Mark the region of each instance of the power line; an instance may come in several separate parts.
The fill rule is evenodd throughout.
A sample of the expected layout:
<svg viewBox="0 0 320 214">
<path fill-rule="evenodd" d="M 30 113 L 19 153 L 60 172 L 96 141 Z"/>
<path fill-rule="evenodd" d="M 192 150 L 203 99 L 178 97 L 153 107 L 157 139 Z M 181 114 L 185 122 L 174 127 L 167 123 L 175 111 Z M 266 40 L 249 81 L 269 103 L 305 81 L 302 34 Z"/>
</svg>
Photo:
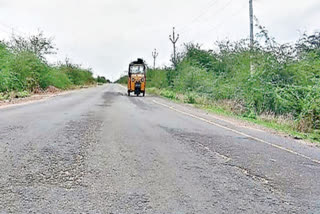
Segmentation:
<svg viewBox="0 0 320 214">
<path fill-rule="evenodd" d="M 26 36 L 27 34 L 15 28 L 4 23 L 0 22 L 0 25 L 7 29 L 8 29 L 12 32 L 9 33 L 7 30 L 6 32 L 10 34 L 17 34 L 19 36 Z"/>
<path fill-rule="evenodd" d="M 217 11 L 217 13 L 214 13 L 213 16 L 208 17 L 205 21 L 209 21 L 208 20 L 213 18 L 220 14 L 231 4 L 233 0 L 229 0 L 224 6 Z"/>
<path fill-rule="evenodd" d="M 213 26 L 207 31 L 204 33 L 199 34 L 201 35 L 209 33 L 218 28 L 223 24 L 225 23 L 225 20 L 222 21 Z M 234 12 L 229 16 L 227 17 L 233 17 L 237 14 L 243 9 L 244 9 L 245 6 L 247 6 L 247 4 L 243 4 L 241 8 L 240 8 Z"/>
<path fill-rule="evenodd" d="M 216 9 L 217 13 L 213 13 L 215 14 L 209 18 L 211 19 L 214 17 L 215 17 L 220 14 L 231 4 L 233 0 L 229 0 L 223 7 L 218 9 L 217 11 Z M 208 17 L 208 19 L 206 21 L 209 19 Z"/>
<path fill-rule="evenodd" d="M 191 25 L 197 21 L 202 17 L 208 13 L 208 11 L 220 0 L 213 0 L 206 8 L 205 10 L 202 10 L 202 12 L 191 20 L 188 24 L 184 24 L 181 28 L 181 30 L 180 28 L 181 32 L 185 32 L 186 29 Z"/>
</svg>

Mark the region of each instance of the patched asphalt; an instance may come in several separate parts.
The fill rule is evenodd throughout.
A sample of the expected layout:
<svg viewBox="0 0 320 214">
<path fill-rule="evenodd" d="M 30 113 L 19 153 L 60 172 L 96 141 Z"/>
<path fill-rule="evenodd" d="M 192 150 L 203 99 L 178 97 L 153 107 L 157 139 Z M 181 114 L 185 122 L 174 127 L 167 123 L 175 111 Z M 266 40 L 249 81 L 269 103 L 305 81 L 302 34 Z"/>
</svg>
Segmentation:
<svg viewBox="0 0 320 214">
<path fill-rule="evenodd" d="M 88 213 L 131 214 L 135 213 L 158 214 L 219 213 L 320 213 L 320 164 L 311 160 L 320 160 L 320 151 L 318 147 L 302 143 L 295 140 L 221 119 L 188 105 L 178 104 L 161 98 L 148 95 L 144 97 L 126 97 L 126 90 L 118 85 L 108 85 L 89 89 L 48 99 L 42 102 L 0 109 L 0 213 Z M 204 121 L 213 121 L 213 125 Z"/>
</svg>

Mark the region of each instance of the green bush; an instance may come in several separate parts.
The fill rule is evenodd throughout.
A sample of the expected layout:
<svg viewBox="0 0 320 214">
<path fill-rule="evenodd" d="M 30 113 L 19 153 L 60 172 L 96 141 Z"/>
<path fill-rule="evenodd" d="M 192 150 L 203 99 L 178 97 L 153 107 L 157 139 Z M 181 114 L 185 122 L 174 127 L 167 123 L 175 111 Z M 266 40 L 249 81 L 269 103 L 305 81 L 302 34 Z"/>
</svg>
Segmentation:
<svg viewBox="0 0 320 214">
<path fill-rule="evenodd" d="M 126 75 L 124 76 L 123 76 L 119 79 L 115 82 L 117 83 L 122 84 L 128 84 L 128 76 Z"/>
<path fill-rule="evenodd" d="M 10 73 L 8 64 L 11 59 L 12 55 L 4 44 L 0 42 L 0 92 L 6 92 L 10 90 L 11 88 L 11 73 Z"/>
<path fill-rule="evenodd" d="M 56 68 L 51 68 L 43 75 L 42 75 L 39 83 L 40 87 L 44 89 L 50 86 L 53 86 L 60 89 L 67 89 L 71 87 L 72 86 L 72 82 L 71 81 L 68 77 L 67 74 L 60 70 Z"/>
<path fill-rule="evenodd" d="M 305 132 L 317 132 L 320 128 L 320 60 L 319 56 L 320 50 L 320 34 L 316 33 L 317 36 L 306 36 L 297 43 L 292 45 L 280 45 L 268 37 L 264 46 L 261 46 L 257 43 L 251 52 L 248 40 L 243 40 L 236 42 L 218 42 L 218 50 L 214 52 L 202 49 L 199 45 L 187 44 L 185 50 L 180 54 L 181 58 L 175 69 L 162 69 L 150 70 L 147 75 L 148 87 L 155 87 L 161 89 L 161 95 L 175 100 L 178 94 L 184 94 L 184 102 L 189 103 L 196 103 L 199 96 L 211 99 L 217 103 L 226 101 L 238 105 L 229 109 L 241 109 L 241 114 L 249 118 L 255 118 L 261 115 L 270 114 L 277 116 L 291 115 L 297 125 L 296 129 Z M 252 61 L 252 71 L 250 67 L 250 61 Z"/>
<path fill-rule="evenodd" d="M 26 39 L 21 37 L 13 39 L 13 42 L 6 44 L 0 41 L 0 87 L 1 99 L 7 98 L 6 94 L 10 94 L 12 91 L 18 97 L 24 97 L 34 90 L 40 88 L 45 89 L 50 86 L 54 86 L 60 89 L 67 89 L 73 86 L 93 84 L 97 82 L 93 77 L 92 73 L 90 69 L 84 69 L 77 65 L 73 65 L 67 61 L 66 63 L 58 66 L 49 65 L 45 60 L 44 54 L 51 54 L 54 48 L 51 44 L 51 40 L 43 37 L 43 33 L 39 35 L 31 37 Z M 45 47 L 41 46 L 43 42 L 48 46 Z"/>
<path fill-rule="evenodd" d="M 60 70 L 66 74 L 70 80 L 74 85 L 82 85 L 93 84 L 95 81 L 90 70 L 83 69 L 76 65 L 73 65 L 67 62 L 65 65 L 61 65 L 59 68 L 59 70 Z"/>
<path fill-rule="evenodd" d="M 26 90 L 31 91 L 38 86 L 39 80 L 41 75 L 43 75 L 48 70 L 48 66 L 41 61 L 37 56 L 31 53 L 26 52 L 22 52 L 14 55 L 10 60 L 8 64 L 8 68 L 10 75 L 11 81 L 10 88 L 8 89 L 18 91 L 22 90 Z"/>
<path fill-rule="evenodd" d="M 98 84 L 99 83 L 101 84 L 110 83 L 110 80 L 107 79 L 103 76 L 97 76 L 96 80 Z"/>
<path fill-rule="evenodd" d="M 153 69 L 151 69 L 147 71 L 147 83 L 148 87 L 163 88 L 167 87 L 168 86 L 167 77 L 167 70 Z"/>
<path fill-rule="evenodd" d="M 186 95 L 184 99 L 184 102 L 187 103 L 192 104 L 196 104 L 197 103 L 196 100 L 197 95 L 194 93 L 190 93 L 186 94 Z"/>
<path fill-rule="evenodd" d="M 174 91 L 166 90 L 162 90 L 160 93 L 160 95 L 170 99 L 176 99 L 176 93 L 172 92 Z"/>
<path fill-rule="evenodd" d="M 16 93 L 15 96 L 17 98 L 24 98 L 30 96 L 30 93 L 27 91 L 20 91 Z"/>
</svg>

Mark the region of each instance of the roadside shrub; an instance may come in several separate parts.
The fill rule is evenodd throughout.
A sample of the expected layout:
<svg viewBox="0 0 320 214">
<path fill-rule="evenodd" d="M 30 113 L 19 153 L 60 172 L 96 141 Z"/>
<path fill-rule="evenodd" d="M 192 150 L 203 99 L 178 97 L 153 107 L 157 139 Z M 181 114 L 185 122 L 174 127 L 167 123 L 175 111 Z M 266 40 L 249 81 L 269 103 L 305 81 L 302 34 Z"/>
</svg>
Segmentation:
<svg viewBox="0 0 320 214">
<path fill-rule="evenodd" d="M 110 80 L 107 79 L 103 76 L 97 76 L 96 80 L 98 84 L 99 83 L 103 84 L 107 83 L 110 83 Z"/>
<path fill-rule="evenodd" d="M 10 86 L 12 81 L 11 80 L 11 75 L 8 68 L 8 63 L 10 60 L 12 56 L 12 55 L 8 50 L 6 46 L 1 42 L 0 43 L 0 92 L 4 92 L 9 91 L 11 87 Z"/>
<path fill-rule="evenodd" d="M 27 91 L 20 91 L 16 93 L 15 96 L 17 98 L 24 98 L 30 96 L 30 93 Z"/>
<path fill-rule="evenodd" d="M 2 101 L 6 99 L 7 98 L 6 94 L 2 93 L 0 93 L 0 101 Z"/>
<path fill-rule="evenodd" d="M 90 69 L 83 69 L 81 66 L 72 64 L 68 61 L 64 64 L 57 66 L 48 64 L 45 57 L 49 54 L 54 54 L 56 49 L 52 43 L 52 39 L 44 37 L 43 33 L 41 31 L 39 34 L 25 38 L 13 35 L 11 40 L 8 42 L 0 42 L 0 87 L 1 99 L 3 99 L 5 94 L 9 94 L 12 92 L 18 96 L 24 96 L 25 92 L 40 91 L 50 86 L 54 86 L 61 89 L 67 89 L 76 85 L 82 85 L 95 84 L 96 82 Z"/>
<path fill-rule="evenodd" d="M 115 82 L 117 83 L 122 84 L 128 84 L 128 75 L 125 75 L 123 76 L 119 79 Z"/>
<path fill-rule="evenodd" d="M 186 103 L 197 103 L 200 97 L 204 97 L 203 102 L 207 103 L 210 98 L 216 106 L 224 102 L 232 112 L 250 118 L 265 117 L 265 115 L 273 115 L 273 117 L 286 118 L 290 117 L 297 130 L 307 133 L 314 132 L 320 137 L 320 122 L 320 37 L 318 32 L 313 35 L 304 35 L 296 44 L 278 44 L 263 27 L 257 36 L 261 43 L 257 42 L 251 52 L 248 39 L 235 42 L 226 41 L 218 42 L 216 51 L 202 49 L 198 44 L 186 44 L 174 69 L 161 69 L 151 70 L 148 75 L 149 86 L 161 89 L 161 95 L 171 99 L 176 99 L 179 94 L 184 94 L 183 98 Z M 249 66 L 252 61 L 252 70 Z"/>
<path fill-rule="evenodd" d="M 73 65 L 68 63 L 64 65 L 61 65 L 59 68 L 60 71 L 65 73 L 68 77 L 71 82 L 75 85 L 82 85 L 93 84 L 95 81 L 90 70 L 86 70 L 81 68 L 77 65 Z"/>
<path fill-rule="evenodd" d="M 17 54 L 12 54 L 8 52 L 4 51 L 3 46 L 2 48 L 0 60 L 0 91 L 5 92 L 14 91 L 27 90 L 32 91 L 38 84 L 39 79 L 42 73 L 46 72 L 47 66 L 38 59 L 35 55 L 30 53 L 24 52 Z"/>
<path fill-rule="evenodd" d="M 53 86 L 60 89 L 67 89 L 71 87 L 72 86 L 72 82 L 71 81 L 65 73 L 60 70 L 56 68 L 51 68 L 41 77 L 40 84 L 41 88 L 45 89 L 49 87 L 49 86 Z"/>
<path fill-rule="evenodd" d="M 187 93 L 185 97 L 184 98 L 184 102 L 190 104 L 195 104 L 197 103 L 196 98 L 197 100 L 197 95 L 194 93 Z"/>
<path fill-rule="evenodd" d="M 163 88 L 169 87 L 168 86 L 167 75 L 168 71 L 167 70 L 155 69 L 149 69 L 147 72 L 147 83 L 148 87 Z"/>
<path fill-rule="evenodd" d="M 160 93 L 160 95 L 170 99 L 176 99 L 176 93 L 172 92 L 174 91 L 166 90 L 162 90 Z"/>
</svg>

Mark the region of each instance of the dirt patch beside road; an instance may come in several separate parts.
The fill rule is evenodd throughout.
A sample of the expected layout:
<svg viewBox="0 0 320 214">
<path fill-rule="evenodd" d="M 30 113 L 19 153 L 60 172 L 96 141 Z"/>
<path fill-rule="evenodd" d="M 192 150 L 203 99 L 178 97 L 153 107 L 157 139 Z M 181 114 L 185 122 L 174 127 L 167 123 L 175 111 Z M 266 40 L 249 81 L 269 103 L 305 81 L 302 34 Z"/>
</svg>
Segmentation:
<svg viewBox="0 0 320 214">
<path fill-rule="evenodd" d="M 1 109 L 14 106 L 27 104 L 30 103 L 42 100 L 45 100 L 49 98 L 63 94 L 70 93 L 70 91 L 65 92 L 67 91 L 62 92 L 60 91 L 61 92 L 50 93 L 52 92 L 40 94 L 34 94 L 29 97 L 21 98 L 17 98 L 9 100 L 1 101 L 0 102 L 0 109 Z"/>
<path fill-rule="evenodd" d="M 71 90 L 65 91 L 60 90 L 52 87 L 49 87 L 48 90 L 47 90 L 43 92 L 31 94 L 31 96 L 22 98 L 15 98 L 8 100 L 0 101 L 0 109 L 2 109 L 15 106 L 23 105 L 36 102 L 43 101 L 53 97 L 59 96 L 83 89 L 92 87 L 96 87 L 95 85 L 93 86 L 84 86 L 80 88 L 76 88 Z"/>
</svg>

